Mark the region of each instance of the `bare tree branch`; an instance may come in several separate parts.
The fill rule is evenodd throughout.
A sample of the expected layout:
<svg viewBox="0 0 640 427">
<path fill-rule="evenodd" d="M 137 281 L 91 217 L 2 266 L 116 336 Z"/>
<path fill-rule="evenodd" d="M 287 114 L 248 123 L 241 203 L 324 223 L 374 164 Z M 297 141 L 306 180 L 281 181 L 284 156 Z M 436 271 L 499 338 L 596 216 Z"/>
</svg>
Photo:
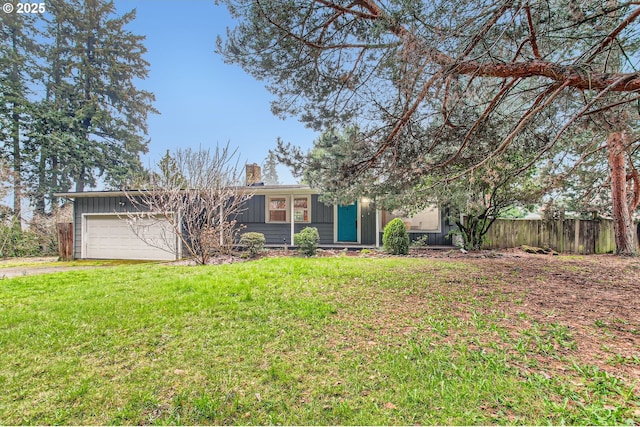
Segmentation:
<svg viewBox="0 0 640 427">
<path fill-rule="evenodd" d="M 178 149 L 172 159 L 171 168 L 151 173 L 147 189 L 135 191 L 125 191 L 126 197 L 135 209 L 126 214 L 130 226 L 136 235 L 149 245 L 172 251 L 177 255 L 183 247 L 198 264 L 206 264 L 213 253 L 230 254 L 237 241 L 237 235 L 241 228 L 235 219 L 246 207 L 246 202 L 253 194 L 252 188 L 241 185 L 241 171 L 239 167 L 236 151 L 231 151 L 228 145 L 222 148 L 218 147 L 212 154 L 207 148 L 196 151 L 189 149 Z M 160 238 L 149 238 L 144 231 L 152 220 L 168 229 Z M 173 243 L 178 238 L 182 244 L 177 246 Z"/>
</svg>

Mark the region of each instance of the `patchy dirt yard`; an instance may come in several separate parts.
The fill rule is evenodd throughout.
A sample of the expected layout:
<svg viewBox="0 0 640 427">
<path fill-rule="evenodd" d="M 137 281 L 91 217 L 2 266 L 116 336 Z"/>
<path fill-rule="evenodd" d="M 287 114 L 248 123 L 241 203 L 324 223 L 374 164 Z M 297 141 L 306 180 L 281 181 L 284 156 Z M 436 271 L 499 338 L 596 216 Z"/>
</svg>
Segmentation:
<svg viewBox="0 0 640 427">
<path fill-rule="evenodd" d="M 367 305 L 369 299 L 380 307 L 373 320 L 353 311 L 349 324 L 356 327 L 349 332 L 365 347 L 393 328 L 398 333 L 410 334 L 413 329 L 406 320 L 423 318 L 435 306 L 428 301 L 436 295 L 447 300 L 445 310 L 451 310 L 467 324 L 474 323 L 470 317 L 479 311 L 495 319 L 500 329 L 508 331 L 510 339 L 501 339 L 497 336 L 484 342 L 492 342 L 515 354 L 519 345 L 527 346 L 519 349 L 528 361 L 518 367 L 525 371 L 535 371 L 545 376 L 573 376 L 572 372 L 583 367 L 593 367 L 622 380 L 640 394 L 640 258 L 617 257 L 612 255 L 561 256 L 529 254 L 519 249 L 463 253 L 458 250 L 412 250 L 410 257 L 448 261 L 454 264 L 450 272 L 424 267 L 425 277 L 434 278 L 437 283 L 411 295 L 387 289 L 383 292 L 361 297 L 354 305 Z M 388 255 L 375 251 L 324 250 L 317 256 L 384 257 Z M 460 287 L 473 293 L 473 303 L 459 299 Z M 458 339 L 470 340 L 474 338 L 456 336 L 456 331 L 448 330 L 446 340 L 452 342 Z M 268 256 L 296 256 L 295 252 L 270 251 Z M 518 364 L 522 357 L 514 357 L 512 363 Z M 354 325 L 369 324 L 366 330 Z"/>
<path fill-rule="evenodd" d="M 502 310 L 500 326 L 511 330 L 512 337 L 522 336 L 523 329 L 547 325 L 542 333 L 548 336 L 555 334 L 555 338 L 547 342 L 554 347 L 550 352 L 541 351 L 534 354 L 544 372 L 564 374 L 568 369 L 567 360 L 575 360 L 578 364 L 594 366 L 625 381 L 636 393 L 640 393 L 640 259 L 602 255 L 580 256 L 564 255 L 558 256 L 529 254 L 517 249 L 505 251 L 491 251 L 463 254 L 458 251 L 421 251 L 411 256 L 457 261 L 477 268 L 451 279 L 451 284 L 470 284 L 477 300 L 486 302 L 484 311 Z M 468 308 L 461 303 L 458 309 L 462 317 Z M 550 330 L 548 325 L 557 325 L 556 330 Z M 441 285 L 440 292 L 448 292 Z M 408 299 L 404 304 L 412 304 Z"/>
<path fill-rule="evenodd" d="M 484 291 L 500 289 L 502 294 L 511 296 L 501 303 L 501 307 L 513 314 L 524 313 L 528 318 L 547 323 L 556 322 L 567 327 L 581 361 L 623 378 L 631 385 L 635 383 L 636 392 L 640 391 L 640 259 L 616 257 L 612 255 L 566 256 L 533 255 L 516 250 L 500 253 L 494 258 L 467 258 L 467 262 L 482 268 L 481 276 L 501 278 L 497 280 L 479 281 L 476 288 L 480 299 Z M 564 364 L 556 362 L 555 358 L 548 358 L 543 362 L 551 369 L 564 369 Z"/>
</svg>

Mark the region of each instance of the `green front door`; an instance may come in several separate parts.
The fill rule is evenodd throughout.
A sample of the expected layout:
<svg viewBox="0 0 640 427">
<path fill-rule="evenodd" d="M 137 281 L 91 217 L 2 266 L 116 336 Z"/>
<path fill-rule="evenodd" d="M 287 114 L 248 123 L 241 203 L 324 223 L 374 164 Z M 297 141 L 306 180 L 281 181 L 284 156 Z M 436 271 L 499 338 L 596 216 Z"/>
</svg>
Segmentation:
<svg viewBox="0 0 640 427">
<path fill-rule="evenodd" d="M 357 202 L 351 205 L 341 206 L 337 206 L 337 240 L 340 242 L 357 242 Z"/>
</svg>

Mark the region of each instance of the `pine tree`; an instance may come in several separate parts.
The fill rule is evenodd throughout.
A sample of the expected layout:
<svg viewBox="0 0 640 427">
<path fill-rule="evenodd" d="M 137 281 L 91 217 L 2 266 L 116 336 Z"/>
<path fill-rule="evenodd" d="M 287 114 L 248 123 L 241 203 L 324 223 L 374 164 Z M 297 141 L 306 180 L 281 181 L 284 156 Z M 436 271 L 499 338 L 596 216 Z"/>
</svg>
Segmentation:
<svg viewBox="0 0 640 427">
<path fill-rule="evenodd" d="M 175 157 L 171 155 L 170 151 L 166 149 L 166 152 L 162 159 L 158 162 L 157 172 L 152 172 L 152 181 L 156 183 L 159 187 L 185 189 L 189 186 L 187 180 L 176 161 Z"/>
<path fill-rule="evenodd" d="M 47 160 L 55 185 L 65 180 L 67 175 L 73 179 L 76 191 L 83 191 L 86 186 L 95 186 L 97 176 L 104 176 L 105 182 L 112 187 L 120 187 L 131 174 L 139 173 L 142 168 L 138 154 L 146 152 L 148 143 L 146 122 L 148 114 L 157 112 L 152 105 L 154 94 L 135 88 L 134 80 L 147 78 L 149 64 L 142 58 L 146 50 L 143 44 L 144 37 L 133 34 L 124 27 L 135 18 L 135 9 L 117 18 L 113 2 L 104 0 L 52 0 L 47 7 L 54 16 L 48 26 L 48 34 L 52 42 L 47 58 L 48 65 L 47 100 L 57 113 L 54 129 L 49 129 L 50 151 L 42 150 L 41 157 Z M 56 144 L 64 144 L 64 149 L 53 149 Z M 64 171 L 59 169 L 61 164 L 65 165 Z"/>
<path fill-rule="evenodd" d="M 275 153 L 270 150 L 262 165 L 263 172 L 262 173 L 262 179 L 266 185 L 280 185 L 277 169 L 278 161 Z"/>
<path fill-rule="evenodd" d="M 12 13 L 2 13 L 0 17 L 0 117 L 5 131 L 0 134 L 3 144 L 3 155 L 10 166 L 13 195 L 13 213 L 17 219 L 16 224 L 20 228 L 20 222 L 24 189 L 23 178 L 23 150 L 25 141 L 26 129 L 32 117 L 33 103 L 29 98 L 34 81 L 38 75 L 37 61 L 40 53 L 40 46 L 35 42 L 37 33 L 34 24 L 34 16 Z"/>
<path fill-rule="evenodd" d="M 603 152 L 607 152 L 618 254 L 637 254 L 630 221 L 640 203 L 640 176 L 634 154 L 640 145 L 632 135 L 637 131 L 638 113 L 636 106 L 640 84 L 637 60 L 640 49 L 640 7 L 634 2 L 583 0 L 544 0 L 528 2 L 481 0 L 386 1 L 366 0 L 347 3 L 321 1 L 303 3 L 287 0 L 224 0 L 238 25 L 227 33 L 227 41 L 219 39 L 218 49 L 228 61 L 236 63 L 260 80 L 276 95 L 271 109 L 279 115 L 294 114 L 309 126 L 319 130 L 358 124 L 362 133 L 350 143 L 349 155 L 336 159 L 325 179 L 352 188 L 374 182 L 409 188 L 418 178 L 446 172 L 447 166 L 464 164 L 466 159 L 482 154 L 466 171 L 472 172 L 501 157 L 509 145 L 527 144 L 527 135 L 551 124 L 540 150 L 530 150 L 529 165 L 562 144 L 569 131 L 580 130 L 604 113 L 607 125 L 599 130 Z M 496 118 L 511 120 L 492 150 L 483 152 L 484 146 L 476 144 L 478 134 Z M 455 122 L 454 116 L 471 98 L 478 99 L 480 112 Z M 459 130 L 457 140 L 441 137 L 451 130 Z M 460 179 L 465 174 L 457 173 L 444 180 Z M 588 155 L 588 146 L 579 155 Z"/>
</svg>

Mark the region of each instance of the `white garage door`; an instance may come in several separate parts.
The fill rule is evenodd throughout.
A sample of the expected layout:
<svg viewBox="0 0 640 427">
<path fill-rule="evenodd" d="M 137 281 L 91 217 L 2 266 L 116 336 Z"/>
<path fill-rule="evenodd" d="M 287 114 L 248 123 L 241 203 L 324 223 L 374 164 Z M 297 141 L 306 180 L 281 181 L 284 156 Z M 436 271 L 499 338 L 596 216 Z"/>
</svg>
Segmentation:
<svg viewBox="0 0 640 427">
<path fill-rule="evenodd" d="M 82 258 L 105 259 L 163 260 L 176 260 L 175 251 L 177 240 L 168 223 L 154 218 L 139 219 L 136 226 L 137 232 L 143 236 L 146 242 L 136 235 L 126 220 L 114 215 L 85 215 L 84 220 L 83 251 Z"/>
</svg>

